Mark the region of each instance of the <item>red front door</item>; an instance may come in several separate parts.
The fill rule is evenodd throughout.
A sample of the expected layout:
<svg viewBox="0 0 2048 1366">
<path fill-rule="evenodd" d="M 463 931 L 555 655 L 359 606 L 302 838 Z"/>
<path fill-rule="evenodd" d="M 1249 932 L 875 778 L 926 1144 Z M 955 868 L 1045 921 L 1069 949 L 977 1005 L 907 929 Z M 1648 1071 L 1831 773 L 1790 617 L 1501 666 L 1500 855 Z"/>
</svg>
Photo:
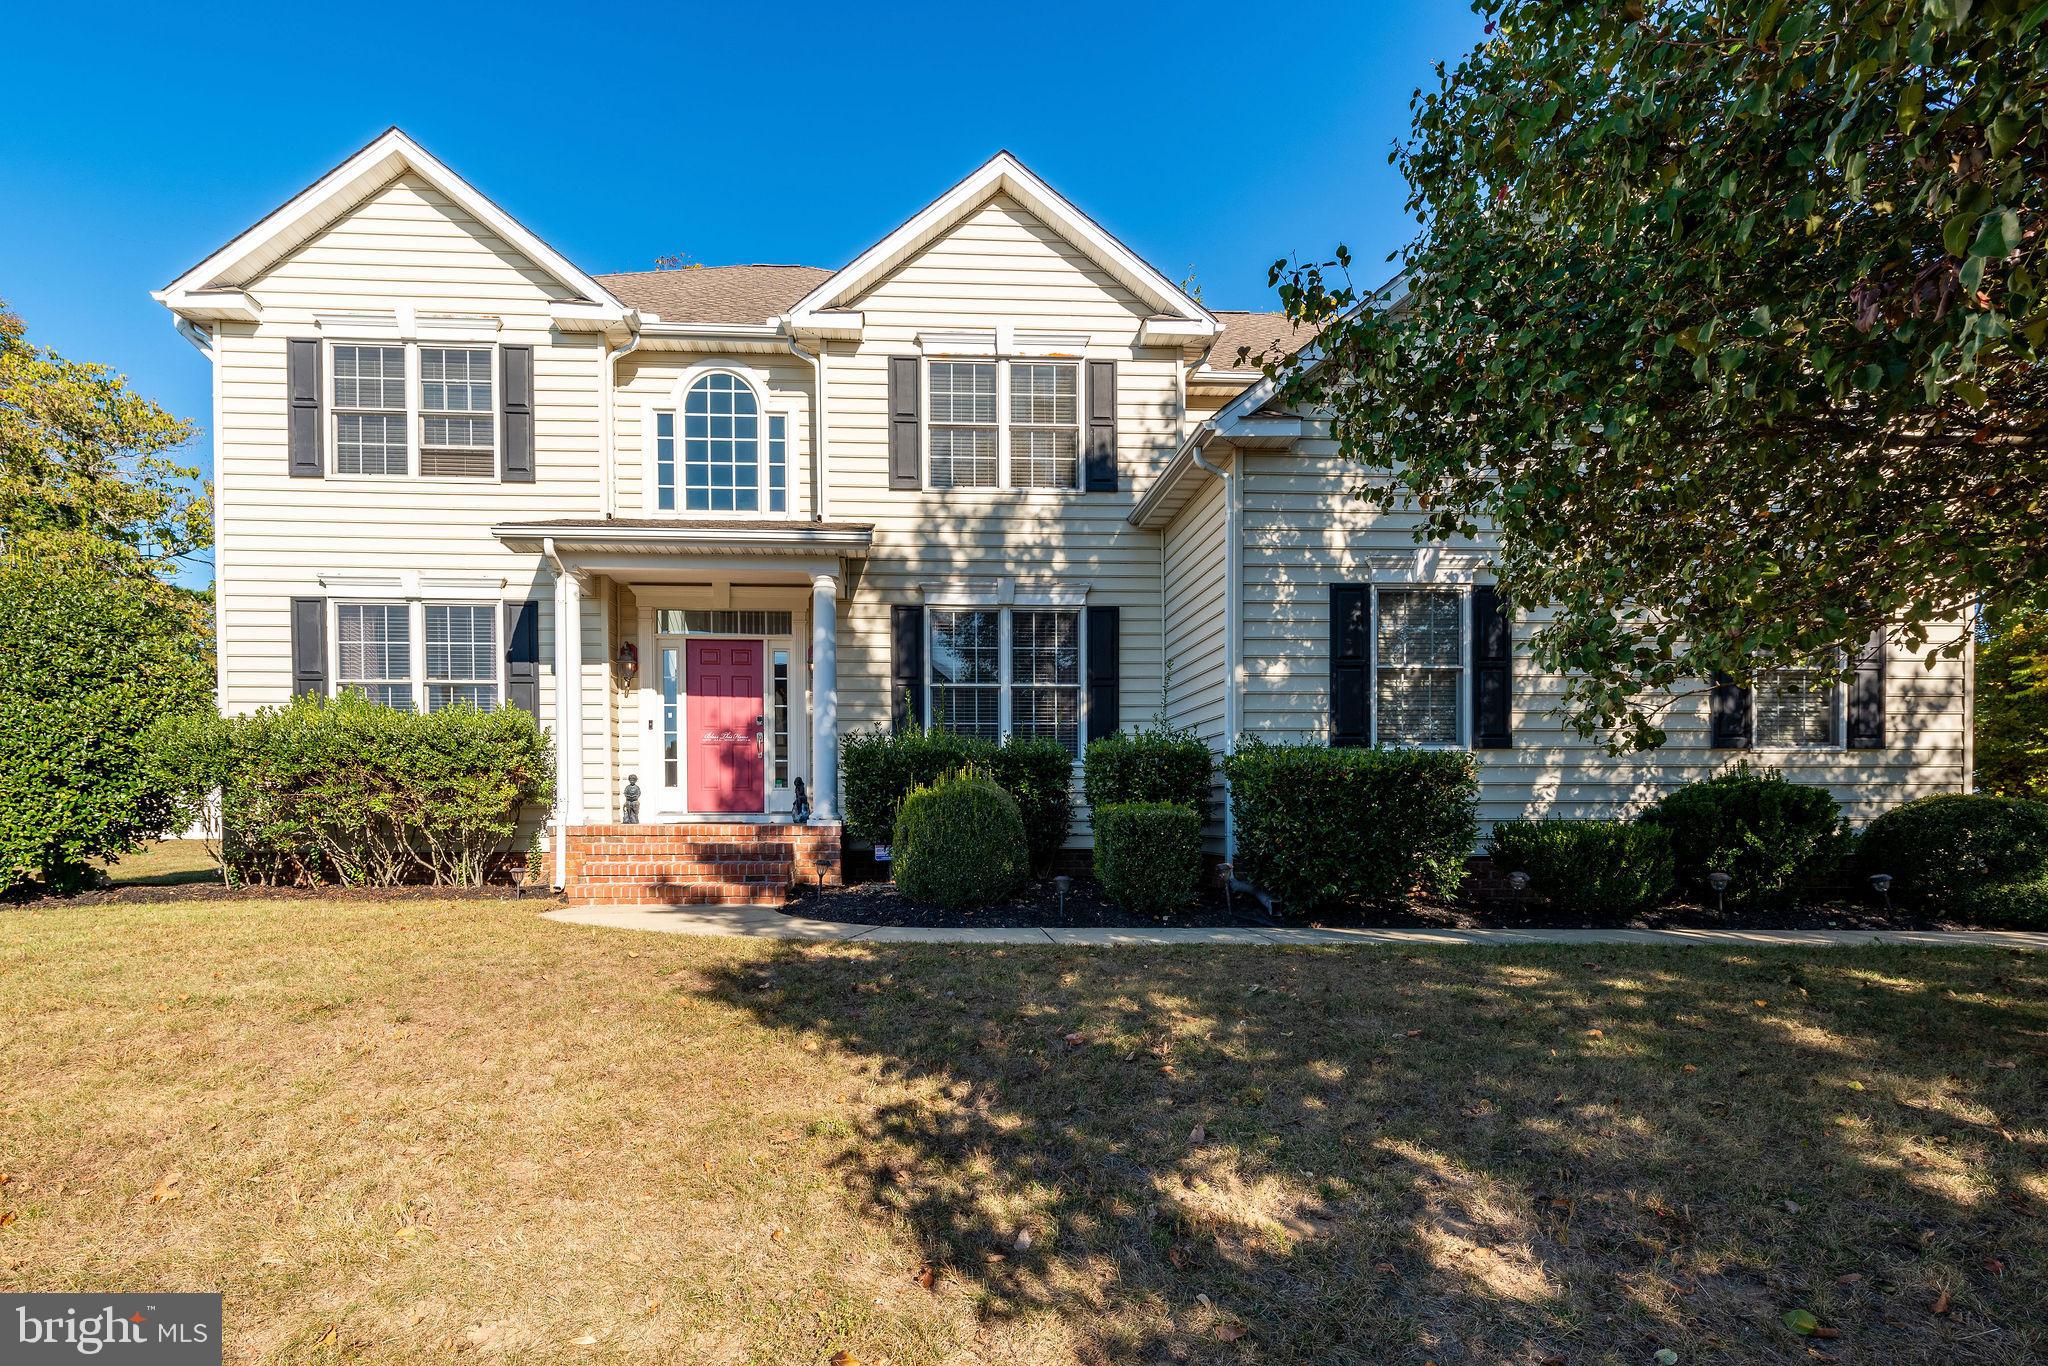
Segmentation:
<svg viewBox="0 0 2048 1366">
<path fill-rule="evenodd" d="M 763 709 L 764 683 L 762 642 L 751 640 L 693 640 L 686 641 L 687 755 L 687 804 L 692 812 L 736 813 L 762 811 L 764 782 Z"/>
</svg>

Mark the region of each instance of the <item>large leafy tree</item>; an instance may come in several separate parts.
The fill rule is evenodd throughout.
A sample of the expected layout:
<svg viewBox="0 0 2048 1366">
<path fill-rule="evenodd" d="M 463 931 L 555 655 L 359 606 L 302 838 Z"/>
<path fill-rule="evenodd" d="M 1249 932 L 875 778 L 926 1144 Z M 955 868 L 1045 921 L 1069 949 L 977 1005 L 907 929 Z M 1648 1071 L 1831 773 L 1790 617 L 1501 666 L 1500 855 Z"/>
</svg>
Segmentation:
<svg viewBox="0 0 2048 1366">
<path fill-rule="evenodd" d="M 1423 538 L 1498 530 L 1502 587 L 1520 608 L 1550 608 L 1533 634 L 1539 660 L 1572 673 L 1566 707 L 1580 728 L 1627 747 L 1661 743 L 1661 709 L 1712 675 L 1836 657 L 1882 620 L 1912 650 L 1962 649 L 1943 624 L 1981 601 L 2000 608 L 2033 601 L 2048 582 L 2048 257 L 2041 220 L 2048 158 L 2048 4 L 2033 0 L 1675 0 L 1479 0 L 1490 36 L 1415 103 L 1411 138 L 1395 150 L 1421 230 L 1398 258 L 1403 284 L 1383 299 L 1360 299 L 1347 259 L 1274 267 L 1288 310 L 1324 327 L 1319 364 L 1284 366 L 1294 399 L 1326 405 L 1365 498 L 1419 509 Z"/>
<path fill-rule="evenodd" d="M 194 426 L 129 388 L 126 379 L 105 365 L 71 360 L 27 340 L 25 324 L 0 302 L 0 525 L 12 536 L 48 531 L 80 533 L 126 546 L 145 568 L 160 567 L 207 549 L 211 542 L 210 499 L 196 469 L 180 463 L 174 456 L 190 439 Z"/>
<path fill-rule="evenodd" d="M 1995 617 L 1977 653 L 1977 700 L 1974 717 L 1975 779 L 1982 790 L 2006 796 L 2048 800 L 2048 611 L 2020 610 Z"/>
<path fill-rule="evenodd" d="M 54 891 L 72 890 L 93 878 L 92 860 L 120 854 L 163 832 L 177 814 L 167 789 L 145 761 L 143 735 L 158 717 L 209 708 L 213 683 L 205 597 L 169 582 L 178 562 L 210 545 L 207 489 L 174 455 L 192 429 L 101 365 L 71 361 L 27 342 L 21 322 L 0 308 L 0 894 L 32 882 Z"/>
</svg>

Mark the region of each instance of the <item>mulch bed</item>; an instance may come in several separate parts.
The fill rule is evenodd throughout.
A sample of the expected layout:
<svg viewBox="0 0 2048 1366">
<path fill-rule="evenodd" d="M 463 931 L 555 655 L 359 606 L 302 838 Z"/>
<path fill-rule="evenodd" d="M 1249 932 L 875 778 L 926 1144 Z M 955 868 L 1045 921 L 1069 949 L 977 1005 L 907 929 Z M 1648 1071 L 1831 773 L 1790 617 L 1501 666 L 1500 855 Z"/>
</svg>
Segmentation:
<svg viewBox="0 0 2048 1366">
<path fill-rule="evenodd" d="M 1062 906 L 1052 879 L 1036 880 L 1017 895 L 993 907 L 960 912 L 911 899 L 890 882 L 867 882 L 836 888 L 803 887 L 784 909 L 791 915 L 836 922 L 926 928 L 1128 928 L 1258 926 L 1322 928 L 1511 929 L 1608 927 L 1552 907 L 1539 899 L 1504 896 L 1467 897 L 1445 903 L 1413 901 L 1403 906 L 1366 907 L 1305 918 L 1272 918 L 1252 897 L 1206 890 L 1200 901 L 1172 915 L 1156 918 L 1132 915 L 1108 901 L 1094 882 L 1076 877 Z M 1652 929 L 1787 930 L 1814 929 L 1935 930 L 1976 928 L 1907 910 L 1843 900 L 1790 908 L 1746 908 L 1674 903 L 1621 923 L 1621 927 Z"/>
</svg>

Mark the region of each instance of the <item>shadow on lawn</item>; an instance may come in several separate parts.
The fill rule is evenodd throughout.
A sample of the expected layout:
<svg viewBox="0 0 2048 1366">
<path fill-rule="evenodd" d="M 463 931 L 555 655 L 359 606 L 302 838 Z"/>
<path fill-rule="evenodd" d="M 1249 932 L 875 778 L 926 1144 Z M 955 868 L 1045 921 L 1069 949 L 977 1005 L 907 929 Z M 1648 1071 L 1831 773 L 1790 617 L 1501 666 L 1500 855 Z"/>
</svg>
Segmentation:
<svg viewBox="0 0 2048 1366">
<path fill-rule="evenodd" d="M 1802 955 L 1635 950 L 1419 953 L 788 948 L 733 968 L 713 988 L 723 999 L 869 1061 L 886 1103 L 854 1106 L 840 1168 L 851 1195 L 874 1217 L 906 1223 L 932 1266 L 977 1288 L 985 1319 L 1057 1311 L 1091 1360 L 1648 1362 L 1664 1346 L 1691 1360 L 2030 1361 L 2048 1354 L 2048 1184 L 2043 1178 L 2048 963 L 2010 955 L 1892 951 Z M 1800 1339 L 1778 1320 L 1805 1308 L 1839 1338 Z"/>
</svg>

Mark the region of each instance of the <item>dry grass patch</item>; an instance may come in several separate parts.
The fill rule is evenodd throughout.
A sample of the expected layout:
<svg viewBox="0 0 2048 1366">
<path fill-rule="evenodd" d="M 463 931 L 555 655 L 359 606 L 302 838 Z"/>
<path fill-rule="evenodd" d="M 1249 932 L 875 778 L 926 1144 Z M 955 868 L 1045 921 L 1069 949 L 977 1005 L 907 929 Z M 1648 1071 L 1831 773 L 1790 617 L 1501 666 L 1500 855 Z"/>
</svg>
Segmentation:
<svg viewBox="0 0 2048 1366">
<path fill-rule="evenodd" d="M 9 1287 L 223 1290 L 232 1359 L 410 1361 L 474 1352 L 504 1360 L 869 1361 L 1643 1362 L 1667 1346 L 1687 1361 L 2028 1362 L 2048 1356 L 2048 962 L 2011 954 L 1894 950 L 1746 954 L 1709 950 L 1180 950 L 815 946 L 643 935 L 553 924 L 516 902 L 292 902 L 37 908 L 0 914 L 0 1173 L 0 1264 Z M 1795 1338 L 1779 1318 L 1806 1309 L 1835 1337 Z"/>
</svg>

